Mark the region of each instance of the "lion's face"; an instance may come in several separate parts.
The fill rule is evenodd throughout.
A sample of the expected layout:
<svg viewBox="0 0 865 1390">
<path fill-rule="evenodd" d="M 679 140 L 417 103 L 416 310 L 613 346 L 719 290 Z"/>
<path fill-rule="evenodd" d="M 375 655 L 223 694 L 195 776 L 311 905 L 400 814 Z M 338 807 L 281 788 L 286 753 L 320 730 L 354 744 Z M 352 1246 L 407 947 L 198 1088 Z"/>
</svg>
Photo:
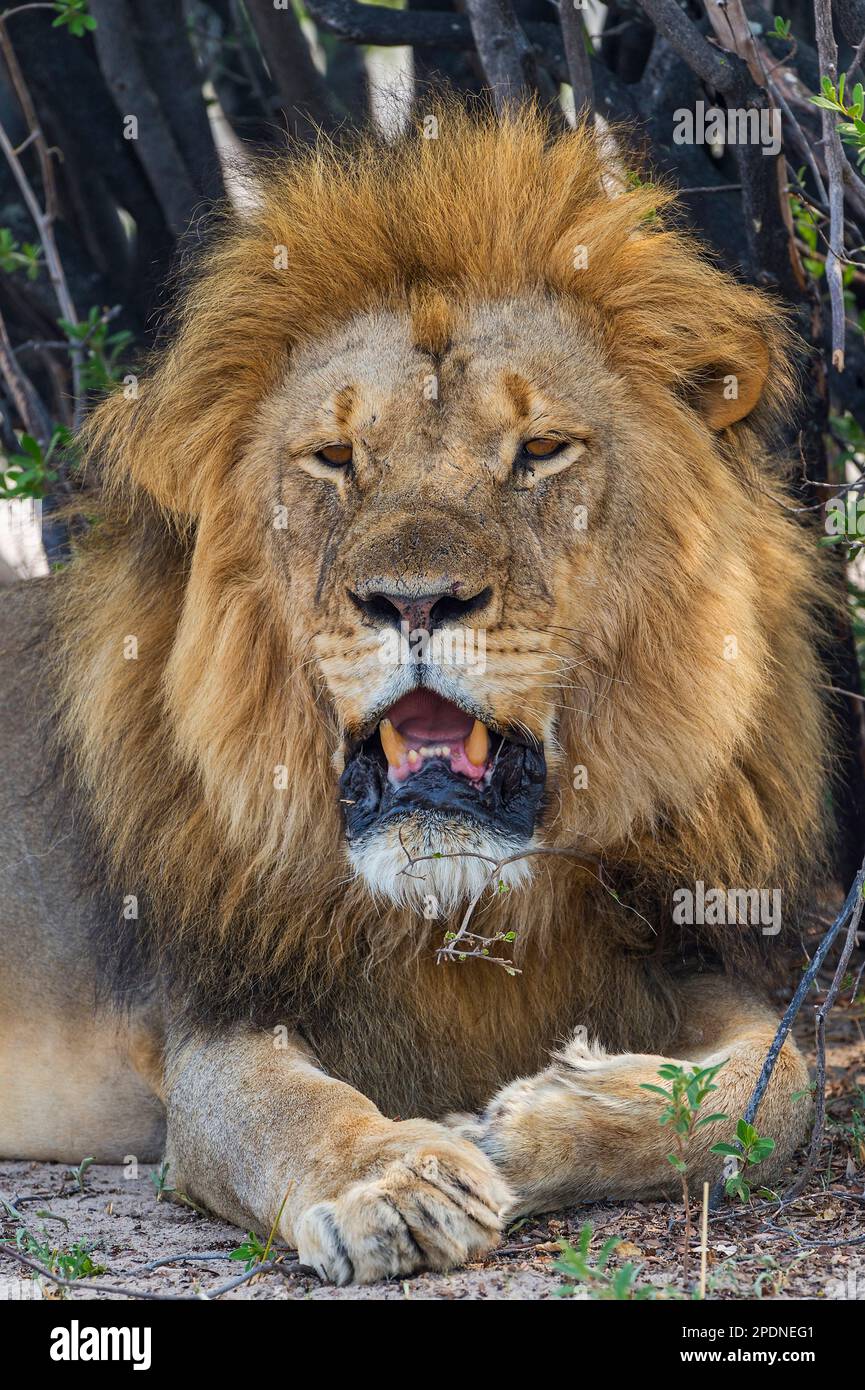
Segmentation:
<svg viewBox="0 0 865 1390">
<path fill-rule="evenodd" d="M 453 310 L 439 298 L 410 310 L 366 314 L 297 352 L 285 382 L 265 410 L 269 445 L 279 460 L 281 520 L 275 531 L 278 558 L 290 571 L 290 601 L 298 633 L 314 633 L 311 649 L 342 733 L 340 795 L 351 858 L 375 891 L 402 898 L 417 884 L 450 902 L 482 881 L 491 867 L 481 858 L 443 858 L 413 877 L 406 870 L 409 855 L 483 855 L 495 861 L 528 848 L 560 775 L 556 726 L 564 674 L 578 663 L 585 629 L 608 607 L 604 535 L 629 526 L 627 472 L 640 468 L 639 454 L 622 425 L 624 384 L 606 366 L 588 319 L 541 294 Z M 503 876 L 515 882 L 527 867 L 519 860 Z"/>
</svg>

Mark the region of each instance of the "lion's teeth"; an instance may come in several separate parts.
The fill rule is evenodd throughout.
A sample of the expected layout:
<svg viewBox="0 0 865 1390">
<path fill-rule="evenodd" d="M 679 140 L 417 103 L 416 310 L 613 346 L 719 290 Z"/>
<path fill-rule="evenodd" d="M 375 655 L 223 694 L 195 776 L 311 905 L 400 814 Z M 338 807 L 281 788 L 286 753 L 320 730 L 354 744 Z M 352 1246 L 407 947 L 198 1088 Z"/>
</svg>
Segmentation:
<svg viewBox="0 0 865 1390">
<path fill-rule="evenodd" d="M 470 762 L 475 766 L 480 767 L 486 764 L 489 751 L 489 736 L 486 726 L 476 719 L 472 731 L 465 743 L 465 753 Z"/>
<path fill-rule="evenodd" d="M 385 718 L 380 721 L 379 729 L 382 747 L 390 767 L 399 767 L 405 757 L 407 746 L 406 740 L 399 734 L 389 719 Z"/>
</svg>

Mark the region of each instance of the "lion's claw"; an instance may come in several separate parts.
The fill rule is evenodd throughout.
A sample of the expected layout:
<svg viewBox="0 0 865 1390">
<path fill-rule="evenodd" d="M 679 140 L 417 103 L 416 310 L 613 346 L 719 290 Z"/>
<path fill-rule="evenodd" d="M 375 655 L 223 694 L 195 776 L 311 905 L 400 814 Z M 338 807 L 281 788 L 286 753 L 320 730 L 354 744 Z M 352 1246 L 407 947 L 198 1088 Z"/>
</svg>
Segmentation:
<svg viewBox="0 0 865 1390">
<path fill-rule="evenodd" d="M 298 1224 L 297 1243 L 300 1262 L 315 1268 L 324 1279 L 337 1284 L 362 1283 L 413 1273 L 422 1268 L 441 1270 L 452 1268 L 492 1248 L 500 1237 L 504 1212 L 510 1201 L 510 1191 L 484 1156 L 459 1142 L 446 1140 L 433 1146 L 425 1146 L 389 1163 L 377 1177 L 356 1182 L 337 1198 L 309 1207 Z"/>
</svg>

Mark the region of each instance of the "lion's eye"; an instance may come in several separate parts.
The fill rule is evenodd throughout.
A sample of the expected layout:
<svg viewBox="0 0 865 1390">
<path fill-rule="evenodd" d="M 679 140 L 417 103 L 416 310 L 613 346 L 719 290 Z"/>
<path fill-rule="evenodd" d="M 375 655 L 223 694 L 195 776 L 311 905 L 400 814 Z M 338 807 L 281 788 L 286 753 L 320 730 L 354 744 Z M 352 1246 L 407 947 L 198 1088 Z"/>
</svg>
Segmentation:
<svg viewBox="0 0 865 1390">
<path fill-rule="evenodd" d="M 317 458 L 333 467 L 346 467 L 352 463 L 352 446 L 347 444 L 332 444 L 324 447 L 317 452 Z"/>
<path fill-rule="evenodd" d="M 565 441 L 552 438 L 535 438 L 525 441 L 522 447 L 525 454 L 535 458 L 549 458 L 560 452 L 565 446 Z"/>
</svg>

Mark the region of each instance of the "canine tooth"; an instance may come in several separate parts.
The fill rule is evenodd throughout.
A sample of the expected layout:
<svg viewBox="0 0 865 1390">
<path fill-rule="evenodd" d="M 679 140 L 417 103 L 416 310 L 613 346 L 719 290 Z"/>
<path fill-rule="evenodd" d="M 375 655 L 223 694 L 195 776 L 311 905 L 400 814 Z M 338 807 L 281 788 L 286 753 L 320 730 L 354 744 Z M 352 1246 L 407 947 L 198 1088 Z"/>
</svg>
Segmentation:
<svg viewBox="0 0 865 1390">
<path fill-rule="evenodd" d="M 389 765 L 397 768 L 402 762 L 406 752 L 407 742 L 398 732 L 388 718 L 383 718 L 380 723 L 379 729 L 382 747 Z"/>
<path fill-rule="evenodd" d="M 473 728 L 464 745 L 466 756 L 473 765 L 479 767 L 484 766 L 488 758 L 489 746 L 489 736 L 486 726 L 476 719 Z"/>
<path fill-rule="evenodd" d="M 419 753 L 413 749 L 408 752 L 407 759 L 409 766 L 413 768 L 417 766 L 421 760 Z"/>
</svg>

